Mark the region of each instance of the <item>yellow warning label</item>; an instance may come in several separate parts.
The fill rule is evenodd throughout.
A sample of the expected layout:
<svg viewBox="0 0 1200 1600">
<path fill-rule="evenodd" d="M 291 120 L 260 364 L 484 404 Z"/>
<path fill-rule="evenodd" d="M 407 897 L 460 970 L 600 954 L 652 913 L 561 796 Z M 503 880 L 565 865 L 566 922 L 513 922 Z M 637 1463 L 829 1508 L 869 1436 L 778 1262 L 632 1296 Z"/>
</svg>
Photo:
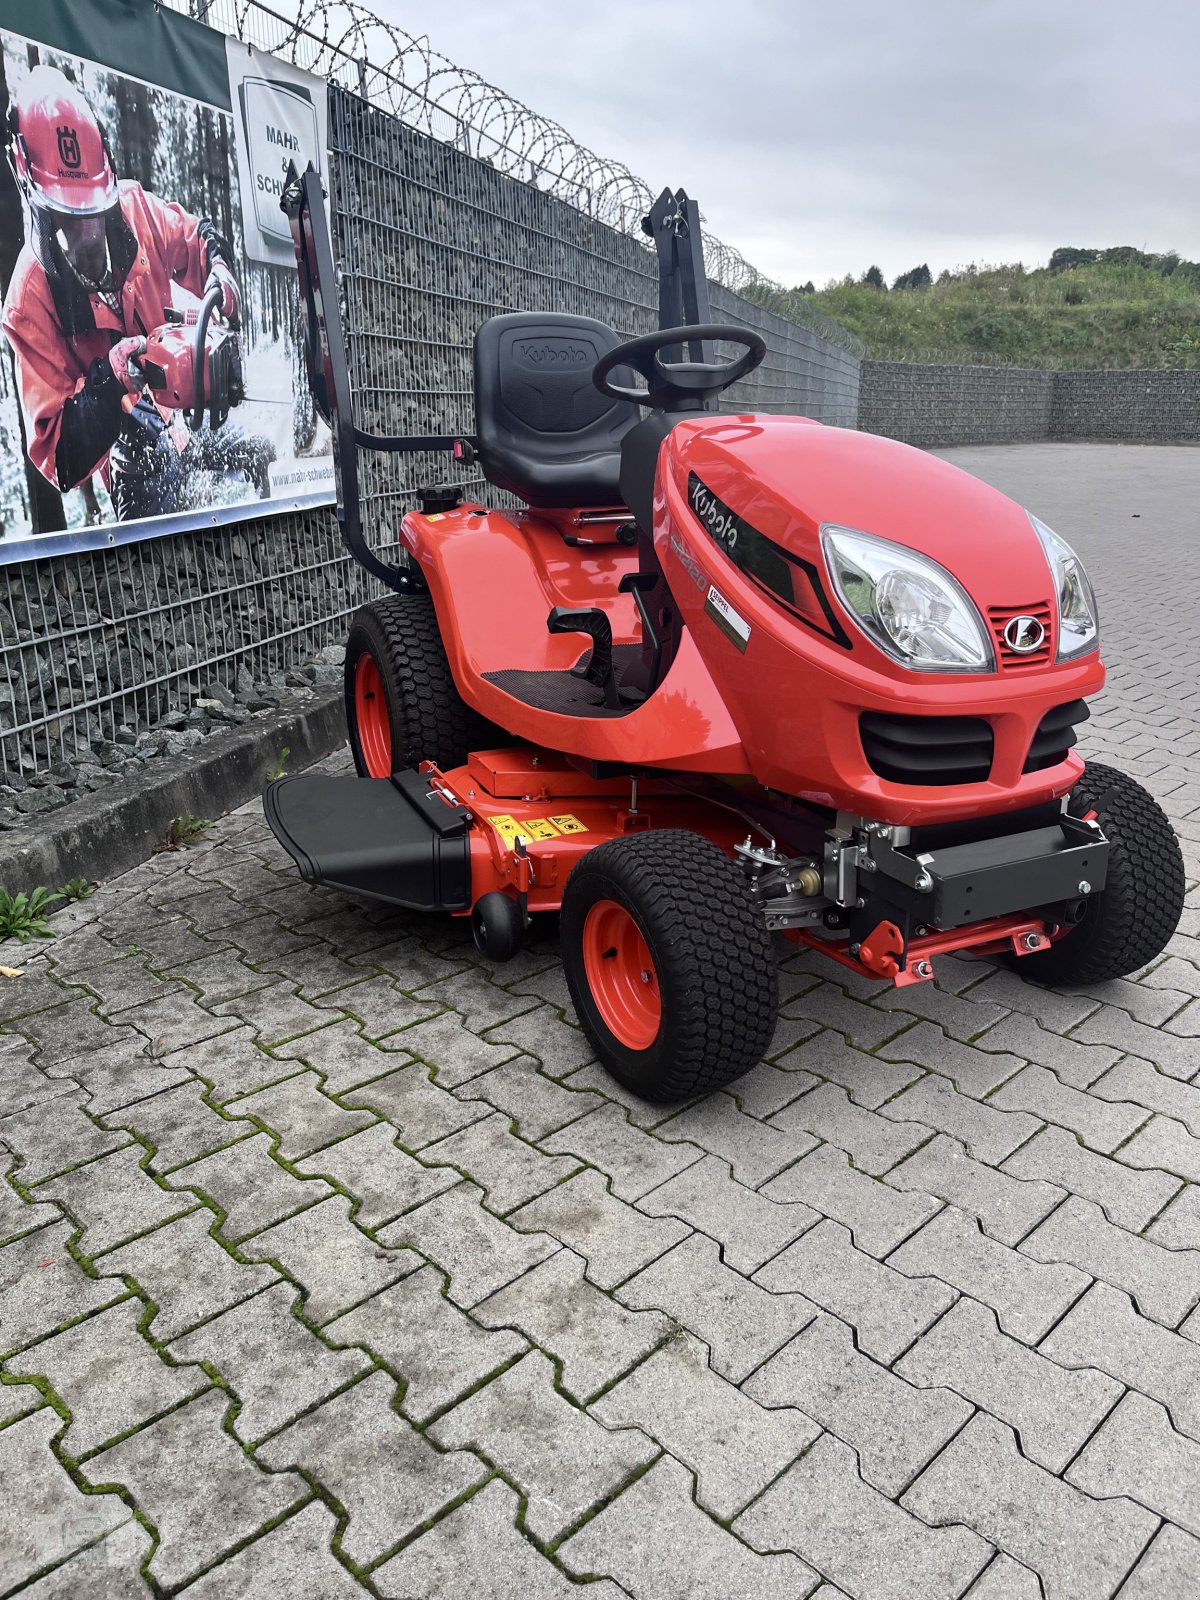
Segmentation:
<svg viewBox="0 0 1200 1600">
<path fill-rule="evenodd" d="M 490 818 L 491 824 L 510 848 L 519 836 L 529 841 L 546 841 L 563 835 L 587 832 L 587 828 L 576 816 L 569 814 L 551 817 L 517 819 L 510 814 L 498 814 Z"/>
</svg>

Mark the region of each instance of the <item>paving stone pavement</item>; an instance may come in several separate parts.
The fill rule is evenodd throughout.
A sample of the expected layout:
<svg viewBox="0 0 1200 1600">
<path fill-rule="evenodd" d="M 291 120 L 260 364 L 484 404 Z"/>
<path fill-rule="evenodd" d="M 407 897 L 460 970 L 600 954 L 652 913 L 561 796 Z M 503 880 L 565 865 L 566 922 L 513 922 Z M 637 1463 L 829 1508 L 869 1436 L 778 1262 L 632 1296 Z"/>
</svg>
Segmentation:
<svg viewBox="0 0 1200 1600">
<path fill-rule="evenodd" d="M 1200 542 L 1188 537 L 1200 489 L 1200 450 L 1034 446 L 950 453 L 1034 508 L 1083 551 L 1100 592 L 1111 677 L 1082 746 L 1143 779 L 1180 830 L 1190 885 L 1182 928 L 1161 960 L 1132 980 L 1055 995 L 987 962 L 943 961 L 936 986 L 889 992 L 780 946 L 785 1011 L 767 1059 L 731 1090 L 687 1107 L 648 1106 L 619 1090 L 595 1065 L 568 1003 L 551 925 L 507 968 L 479 958 L 462 923 L 353 905 L 301 883 L 251 803 L 189 851 L 159 856 L 56 917 L 53 942 L 0 946 L 0 1037 L 0 1596 L 94 1600 L 131 1596 L 554 1600 L 585 1591 L 601 1600 L 1193 1600 L 1200 1592 L 1200 1021 L 1200 654 L 1183 617 L 1200 582 Z"/>
</svg>

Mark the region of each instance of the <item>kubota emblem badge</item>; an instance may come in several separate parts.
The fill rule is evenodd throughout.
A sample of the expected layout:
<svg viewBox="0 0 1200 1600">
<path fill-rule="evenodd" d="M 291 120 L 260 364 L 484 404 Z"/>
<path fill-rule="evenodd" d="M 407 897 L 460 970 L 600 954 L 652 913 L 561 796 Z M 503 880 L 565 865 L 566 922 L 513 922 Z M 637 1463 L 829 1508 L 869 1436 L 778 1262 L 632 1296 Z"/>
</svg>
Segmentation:
<svg viewBox="0 0 1200 1600">
<path fill-rule="evenodd" d="M 1042 622 L 1036 617 L 1024 615 L 1011 619 L 1004 628 L 1003 635 L 1006 644 L 1014 653 L 1027 654 L 1036 651 L 1045 643 L 1046 631 Z"/>
</svg>

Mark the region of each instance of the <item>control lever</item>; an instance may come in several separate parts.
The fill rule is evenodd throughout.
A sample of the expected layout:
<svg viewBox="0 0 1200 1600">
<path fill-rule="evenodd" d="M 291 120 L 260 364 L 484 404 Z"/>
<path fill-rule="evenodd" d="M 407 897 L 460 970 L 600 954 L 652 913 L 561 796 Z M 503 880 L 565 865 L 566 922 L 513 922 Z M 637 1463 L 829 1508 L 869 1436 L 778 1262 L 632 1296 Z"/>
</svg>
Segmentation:
<svg viewBox="0 0 1200 1600">
<path fill-rule="evenodd" d="M 652 621 L 644 595 L 655 587 L 659 580 L 658 575 L 652 572 L 631 571 L 622 578 L 619 585 L 619 592 L 632 594 L 642 625 L 644 642 L 651 648 L 651 662 L 649 678 L 649 686 L 651 693 L 658 683 L 662 649 L 661 641 Z"/>
<path fill-rule="evenodd" d="M 574 610 L 557 605 L 551 611 L 547 619 L 547 629 L 550 634 L 583 633 L 590 638 L 592 645 L 591 656 L 585 668 L 576 670 L 578 675 L 604 692 L 605 704 L 608 709 L 619 709 L 620 703 L 612 661 L 612 632 L 608 615 L 598 607 Z"/>
</svg>

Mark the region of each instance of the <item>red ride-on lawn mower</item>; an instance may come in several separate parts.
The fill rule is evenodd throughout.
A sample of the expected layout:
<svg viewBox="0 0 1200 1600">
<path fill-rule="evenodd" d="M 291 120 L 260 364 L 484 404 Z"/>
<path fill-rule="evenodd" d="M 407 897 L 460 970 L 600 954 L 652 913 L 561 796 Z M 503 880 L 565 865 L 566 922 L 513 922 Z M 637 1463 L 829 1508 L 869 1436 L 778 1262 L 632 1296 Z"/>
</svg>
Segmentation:
<svg viewBox="0 0 1200 1600">
<path fill-rule="evenodd" d="M 341 529 L 352 552 L 395 593 L 358 611 L 346 642 L 346 711 L 358 777 L 301 776 L 272 782 L 263 801 L 271 825 L 308 880 L 398 905 L 470 916 L 479 948 L 494 960 L 514 955 L 534 914 L 561 911 L 561 946 L 571 997 L 598 1056 L 619 1081 L 649 1100 L 683 1099 L 731 1081 L 761 1058 L 772 1036 L 778 999 L 772 933 L 821 951 L 859 975 L 906 985 L 930 978 L 940 952 L 999 954 L 1041 982 L 1080 984 L 1134 972 L 1163 950 L 1181 916 L 1182 855 L 1164 812 L 1137 782 L 1072 752 L 1087 697 L 1103 687 L 1095 600 L 1079 559 L 1058 536 L 1002 494 L 936 458 L 899 443 L 790 416 L 716 413 L 715 397 L 764 359 L 758 334 L 709 322 L 695 202 L 665 192 L 646 221 L 660 251 L 660 332 L 623 343 L 602 323 L 555 313 L 493 316 L 474 339 L 476 437 L 386 439 L 355 429 L 322 192 L 312 171 L 286 189 L 307 312 L 311 383 L 338 445 Z M 397 532 L 404 565 L 385 563 L 365 545 L 358 517 L 357 447 L 448 450 L 524 502 L 521 510 L 491 510 L 444 488 L 427 492 Z M 715 342 L 740 348 L 735 359 L 714 360 Z"/>
</svg>

